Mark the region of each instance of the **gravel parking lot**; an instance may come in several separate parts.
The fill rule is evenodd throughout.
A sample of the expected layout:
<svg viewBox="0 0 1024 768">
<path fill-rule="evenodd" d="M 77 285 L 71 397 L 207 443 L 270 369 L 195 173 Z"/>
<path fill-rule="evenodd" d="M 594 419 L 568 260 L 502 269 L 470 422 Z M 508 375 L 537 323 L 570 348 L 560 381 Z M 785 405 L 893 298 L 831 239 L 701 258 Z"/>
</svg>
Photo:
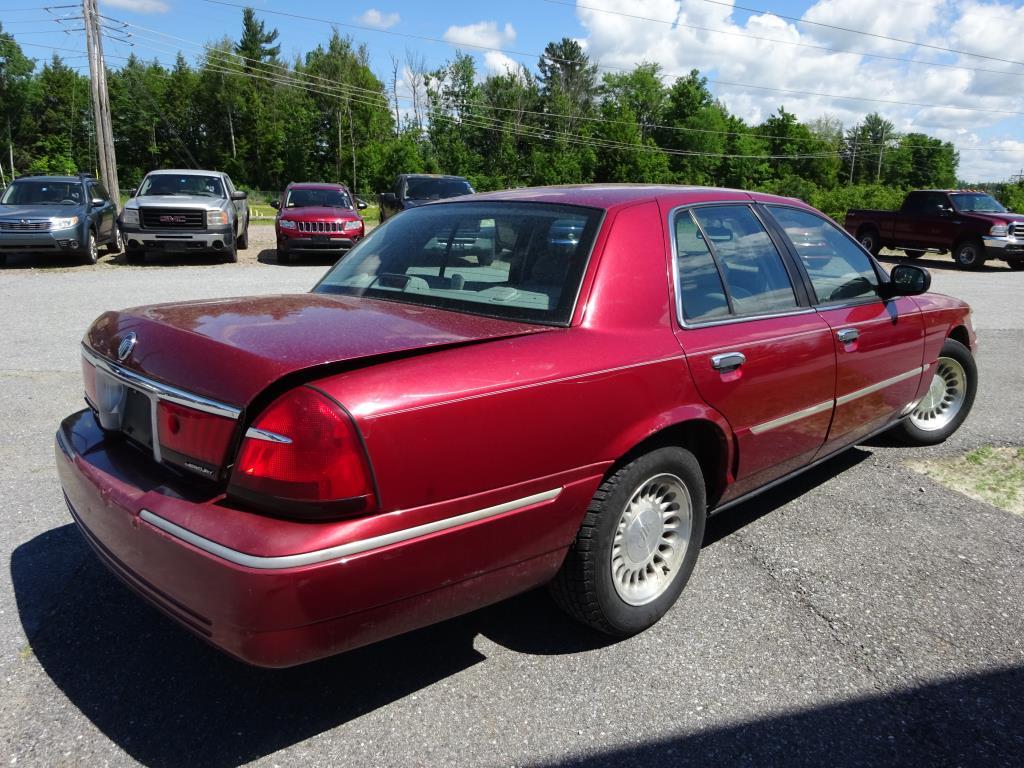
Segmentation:
<svg viewBox="0 0 1024 768">
<path fill-rule="evenodd" d="M 269 227 L 253 227 L 252 246 L 234 266 L 167 257 L 133 268 L 105 259 L 95 267 L 42 266 L 18 259 L 0 273 L 5 326 L 0 372 L 0 408 L 7 437 L 0 442 L 0 487 L 4 502 L 0 541 L 7 579 L 0 577 L 0 759 L 7 765 L 445 765 L 992 765 L 1024 765 L 1024 520 L 946 489 L 905 467 L 909 450 L 874 441 L 711 521 L 693 580 L 677 606 L 652 631 L 611 644 L 566 620 L 539 591 L 422 631 L 306 667 L 276 672 L 250 669 L 205 646 L 143 603 L 104 570 L 70 523 L 53 466 L 53 433 L 60 419 L 81 405 L 78 341 L 89 322 L 105 308 L 193 298 L 305 291 L 330 262 L 277 265 Z M 915 457 L 949 455 L 986 445 L 1024 444 L 1023 276 L 998 265 L 977 273 L 956 272 L 946 256 L 920 260 L 933 270 L 933 289 L 964 297 L 975 306 L 981 385 L 973 414 L 955 437 L 940 447 L 912 451 Z"/>
</svg>

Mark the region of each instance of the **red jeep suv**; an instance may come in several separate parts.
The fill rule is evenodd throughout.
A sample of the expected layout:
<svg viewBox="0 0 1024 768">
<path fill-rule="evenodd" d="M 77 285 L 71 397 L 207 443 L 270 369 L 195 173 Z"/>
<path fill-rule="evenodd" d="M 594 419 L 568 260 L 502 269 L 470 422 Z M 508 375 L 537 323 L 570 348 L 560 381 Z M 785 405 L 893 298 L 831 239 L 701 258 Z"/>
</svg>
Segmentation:
<svg viewBox="0 0 1024 768">
<path fill-rule="evenodd" d="M 357 210 L 366 208 L 366 203 L 357 200 L 344 185 L 329 183 L 304 183 L 290 183 L 280 200 L 271 201 L 271 206 L 278 210 L 275 223 L 278 257 L 279 261 L 290 261 L 299 253 L 348 252 L 365 234 L 364 222 Z"/>
</svg>

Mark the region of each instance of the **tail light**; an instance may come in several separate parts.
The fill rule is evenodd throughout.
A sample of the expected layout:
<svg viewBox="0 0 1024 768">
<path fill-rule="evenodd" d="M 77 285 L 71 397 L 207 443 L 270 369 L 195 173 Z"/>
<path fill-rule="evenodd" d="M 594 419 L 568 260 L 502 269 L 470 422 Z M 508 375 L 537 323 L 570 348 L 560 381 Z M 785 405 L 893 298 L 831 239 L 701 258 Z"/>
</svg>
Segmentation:
<svg viewBox="0 0 1024 768">
<path fill-rule="evenodd" d="M 278 398 L 254 422 L 247 432 L 239 451 L 229 486 L 229 494 L 269 511 L 308 517 L 372 512 L 376 504 L 368 460 L 354 424 L 344 410 L 326 396 L 308 387 L 299 387 Z"/>
<path fill-rule="evenodd" d="M 225 460 L 228 448 L 237 424 L 235 420 L 161 400 L 157 407 L 157 413 L 159 440 L 163 459 L 210 477 L 217 477 Z"/>
</svg>

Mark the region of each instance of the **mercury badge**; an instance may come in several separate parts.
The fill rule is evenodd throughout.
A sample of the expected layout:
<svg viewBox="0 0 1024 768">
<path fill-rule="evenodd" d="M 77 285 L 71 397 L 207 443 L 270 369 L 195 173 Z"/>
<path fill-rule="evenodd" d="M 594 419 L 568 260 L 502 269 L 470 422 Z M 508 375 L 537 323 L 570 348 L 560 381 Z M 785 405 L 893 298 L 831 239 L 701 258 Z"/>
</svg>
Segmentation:
<svg viewBox="0 0 1024 768">
<path fill-rule="evenodd" d="M 118 360 L 122 362 L 126 360 L 131 354 L 137 342 L 137 335 L 133 332 L 129 332 L 120 342 L 117 352 Z"/>
</svg>

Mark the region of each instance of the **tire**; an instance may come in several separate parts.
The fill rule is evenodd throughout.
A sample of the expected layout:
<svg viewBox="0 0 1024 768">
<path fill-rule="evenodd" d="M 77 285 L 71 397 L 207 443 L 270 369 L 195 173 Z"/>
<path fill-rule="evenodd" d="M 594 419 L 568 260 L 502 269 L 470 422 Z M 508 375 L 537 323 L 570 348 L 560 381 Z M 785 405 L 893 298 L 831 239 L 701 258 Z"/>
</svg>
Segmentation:
<svg viewBox="0 0 1024 768">
<path fill-rule="evenodd" d="M 700 551 L 706 518 L 705 488 L 699 464 L 691 453 L 679 447 L 667 447 L 648 452 L 617 470 L 601 484 L 590 503 L 581 526 L 561 568 L 549 588 L 556 603 L 574 619 L 614 637 L 626 637 L 641 632 L 656 623 L 675 602 L 690 577 Z M 652 500 L 658 497 L 673 504 L 664 512 Z M 683 494 L 689 503 L 689 515 L 678 501 Z M 675 527 L 664 528 L 666 520 Z M 689 524 L 685 538 L 680 534 Z M 669 546 L 674 538 L 676 547 Z"/>
<path fill-rule="evenodd" d="M 146 252 L 142 250 L 136 250 L 126 249 L 123 253 L 125 262 L 128 264 L 136 265 L 145 263 L 146 256 Z"/>
<path fill-rule="evenodd" d="M 222 252 L 222 263 L 236 263 L 238 260 L 238 254 L 236 245 L 226 248 Z"/>
<path fill-rule="evenodd" d="M 111 242 L 107 244 L 105 250 L 107 254 L 115 255 L 122 252 L 124 248 L 123 238 L 119 228 L 115 224 L 114 231 L 114 237 Z"/>
<path fill-rule="evenodd" d="M 249 221 L 247 217 L 242 233 L 237 239 L 237 249 L 242 250 L 246 250 L 248 247 L 248 229 Z"/>
<path fill-rule="evenodd" d="M 976 239 L 967 239 L 957 243 L 953 250 L 953 258 L 958 268 L 965 270 L 976 270 L 981 268 L 984 264 L 986 259 L 984 247 L 980 241 Z"/>
<path fill-rule="evenodd" d="M 1010 270 L 1015 271 L 1024 271 L 1024 259 L 1013 260 L 1007 261 L 1007 264 Z"/>
<path fill-rule="evenodd" d="M 872 228 L 865 228 L 858 235 L 858 240 L 865 249 L 873 256 L 877 256 L 881 249 L 881 244 L 878 232 Z"/>
<path fill-rule="evenodd" d="M 1 253 L 0 254 L 0 267 L 5 267 L 7 264 L 7 254 Z"/>
<path fill-rule="evenodd" d="M 908 249 L 904 249 L 904 253 L 907 259 L 917 259 L 923 256 L 925 252 L 924 250 Z"/>
<path fill-rule="evenodd" d="M 96 264 L 99 258 L 98 248 L 95 233 L 92 229 L 88 229 L 85 250 L 83 256 L 84 263 L 88 265 Z"/>
<path fill-rule="evenodd" d="M 946 339 L 938 358 L 939 365 L 928 392 L 905 419 L 894 428 L 894 435 L 905 444 L 913 446 L 928 446 L 943 442 L 957 430 L 971 411 L 977 390 L 977 368 L 970 350 L 955 339 Z"/>
</svg>

